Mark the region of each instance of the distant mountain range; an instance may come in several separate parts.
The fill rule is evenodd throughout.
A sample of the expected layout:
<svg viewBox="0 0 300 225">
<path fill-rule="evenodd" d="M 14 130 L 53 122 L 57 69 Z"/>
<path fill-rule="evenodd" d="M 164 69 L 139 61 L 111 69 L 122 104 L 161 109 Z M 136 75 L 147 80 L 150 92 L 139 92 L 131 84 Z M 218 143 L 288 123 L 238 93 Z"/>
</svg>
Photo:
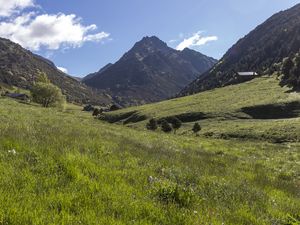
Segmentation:
<svg viewBox="0 0 300 225">
<path fill-rule="evenodd" d="M 211 70 L 200 76 L 193 82 L 181 91 L 180 96 L 188 95 L 203 91 L 236 83 L 243 81 L 243 80 L 235 80 L 235 72 L 240 71 L 254 71 L 260 74 L 269 73 L 269 69 L 273 64 L 281 62 L 286 57 L 299 51 L 300 47 L 300 3 L 292 8 L 285 11 L 282 11 L 274 15 L 243 38 L 236 43 Z"/>
<path fill-rule="evenodd" d="M 176 96 L 184 96 L 207 90 L 245 81 L 244 79 L 237 79 L 236 72 L 255 72 L 260 75 L 272 73 L 272 66 L 282 62 L 284 58 L 299 52 L 300 48 L 300 3 L 292 8 L 275 14 L 231 47 L 219 62 L 212 58 L 190 49 L 179 51 L 168 47 L 166 43 L 154 36 L 144 38 L 138 42 L 114 64 L 108 64 L 97 72 L 88 75 L 82 79 L 72 77 L 58 70 L 52 62 L 40 56 L 36 55 L 16 44 L 6 39 L 0 38 L 0 82 L 13 86 L 28 89 L 32 86 L 34 78 L 39 71 L 45 72 L 48 76 L 52 83 L 60 87 L 70 102 L 104 104 L 115 102 L 125 106 L 139 105 L 164 100 Z"/>
<path fill-rule="evenodd" d="M 35 78 L 39 71 L 46 73 L 51 82 L 60 87 L 64 95 L 66 95 L 68 101 L 71 102 L 84 103 L 107 104 L 111 102 L 110 97 L 104 93 L 98 90 L 93 90 L 77 80 L 57 69 L 54 63 L 21 47 L 21 46 L 6 39 L 0 38 L 0 82 L 10 86 L 15 86 L 20 88 L 29 89 L 32 85 Z"/>
<path fill-rule="evenodd" d="M 82 80 L 85 84 L 91 87 L 107 91 L 110 95 L 114 97 L 114 100 L 123 105 L 136 105 L 164 100 L 173 96 L 179 92 L 183 88 L 201 74 L 208 70 L 217 63 L 217 60 L 190 49 L 185 49 L 182 51 L 178 51 L 167 46 L 168 45 L 156 37 L 154 36 L 144 38 L 135 44 L 133 48 L 124 55 L 114 64 L 109 64 L 97 72 L 88 75 Z"/>
</svg>

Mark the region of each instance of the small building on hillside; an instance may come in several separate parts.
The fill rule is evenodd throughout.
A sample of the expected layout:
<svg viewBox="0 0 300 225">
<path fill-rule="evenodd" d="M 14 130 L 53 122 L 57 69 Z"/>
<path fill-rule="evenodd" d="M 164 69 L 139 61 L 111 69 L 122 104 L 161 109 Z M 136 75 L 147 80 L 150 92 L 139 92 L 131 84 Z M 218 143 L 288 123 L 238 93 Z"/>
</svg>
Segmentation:
<svg viewBox="0 0 300 225">
<path fill-rule="evenodd" d="M 255 72 L 238 72 L 237 75 L 243 77 L 250 77 L 257 76 L 259 75 Z"/>
<path fill-rule="evenodd" d="M 16 99 L 24 101 L 28 101 L 30 100 L 29 96 L 25 94 L 15 93 L 6 93 L 5 96 Z"/>
</svg>

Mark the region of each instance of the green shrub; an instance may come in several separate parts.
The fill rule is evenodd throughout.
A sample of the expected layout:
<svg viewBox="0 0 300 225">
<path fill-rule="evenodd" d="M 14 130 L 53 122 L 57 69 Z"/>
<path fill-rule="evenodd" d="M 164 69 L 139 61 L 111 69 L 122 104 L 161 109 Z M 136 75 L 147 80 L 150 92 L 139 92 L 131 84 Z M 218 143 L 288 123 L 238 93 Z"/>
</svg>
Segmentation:
<svg viewBox="0 0 300 225">
<path fill-rule="evenodd" d="M 176 117 L 175 116 L 172 120 L 172 128 L 174 129 L 174 133 L 176 133 L 177 130 L 182 126 L 182 122 Z"/>
<path fill-rule="evenodd" d="M 146 123 L 146 128 L 149 130 L 157 130 L 158 126 L 157 124 L 157 120 L 153 118 L 152 119 L 151 118 L 147 124 Z"/>
<path fill-rule="evenodd" d="M 283 75 L 281 83 L 282 85 L 286 85 L 296 90 L 299 90 L 300 88 L 300 55 L 299 53 L 294 56 L 295 57 L 292 56 L 284 60 L 282 68 L 282 71 Z"/>
<path fill-rule="evenodd" d="M 156 187 L 155 188 L 155 193 L 157 197 L 162 203 L 169 204 L 176 204 L 180 207 L 183 207 L 188 208 L 192 206 L 195 200 L 195 194 L 192 188 L 188 187 L 184 187 L 174 183 L 166 182 L 158 182 Z"/>
<path fill-rule="evenodd" d="M 95 110 L 95 108 L 91 105 L 90 104 L 85 106 L 84 105 L 83 111 L 90 112 Z"/>
<path fill-rule="evenodd" d="M 170 125 L 166 120 L 162 120 L 161 123 L 161 128 L 163 132 L 168 133 L 172 131 L 172 127 Z"/>
<path fill-rule="evenodd" d="M 192 129 L 195 134 L 197 134 L 200 130 L 201 132 L 201 127 L 199 123 L 195 123 Z"/>
<path fill-rule="evenodd" d="M 122 107 L 116 104 L 113 104 L 112 106 L 111 104 L 110 111 L 113 111 L 120 110 Z"/>
<path fill-rule="evenodd" d="M 282 68 L 282 72 L 284 76 L 289 76 L 291 70 L 294 66 L 294 64 L 293 60 L 289 57 L 290 58 L 286 58 L 283 63 Z"/>
<path fill-rule="evenodd" d="M 39 71 L 38 70 L 38 74 L 35 81 L 38 83 L 44 83 L 48 84 L 51 83 L 46 73 Z"/>
<path fill-rule="evenodd" d="M 63 107 L 65 103 L 65 98 L 62 93 L 60 89 L 56 86 L 50 83 L 47 83 L 39 82 L 35 84 L 31 90 L 32 97 L 33 101 L 37 103 L 42 105 L 44 107 Z"/>
<path fill-rule="evenodd" d="M 96 108 L 93 110 L 93 114 L 92 115 L 96 117 L 97 116 L 102 113 L 101 112 L 98 108 Z"/>
</svg>

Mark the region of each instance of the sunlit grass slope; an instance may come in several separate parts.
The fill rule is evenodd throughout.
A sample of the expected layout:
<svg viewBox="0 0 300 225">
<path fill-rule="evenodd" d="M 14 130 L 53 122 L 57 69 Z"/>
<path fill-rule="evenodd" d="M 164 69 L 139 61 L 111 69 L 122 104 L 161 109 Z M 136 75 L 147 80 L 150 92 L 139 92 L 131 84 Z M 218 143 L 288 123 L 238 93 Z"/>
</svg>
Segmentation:
<svg viewBox="0 0 300 225">
<path fill-rule="evenodd" d="M 299 144 L 274 144 L 259 142 L 208 139 L 201 137 L 168 135 L 154 132 L 138 131 L 127 127 L 104 123 L 92 118 L 90 114 L 83 113 L 76 107 L 69 108 L 64 112 L 53 109 L 43 109 L 38 106 L 22 104 L 5 98 L 0 99 L 0 224 L 154 224 L 258 224 L 297 224 L 300 218 L 300 161 Z"/>
<path fill-rule="evenodd" d="M 279 81 L 274 77 L 267 76 L 255 79 L 251 81 L 237 85 L 229 86 L 181 98 L 173 99 L 167 101 L 135 107 L 128 108 L 106 114 L 104 119 L 113 122 L 124 123 L 144 130 L 147 119 L 154 118 L 160 119 L 175 116 L 183 117 L 184 123 L 183 128 L 177 133 L 182 134 L 192 134 L 191 129 L 195 121 L 200 123 L 203 129 L 202 135 L 220 138 L 238 138 L 259 139 L 277 142 L 288 141 L 300 141 L 300 94 L 296 93 L 290 92 L 288 88 L 283 88 L 279 86 Z"/>
</svg>

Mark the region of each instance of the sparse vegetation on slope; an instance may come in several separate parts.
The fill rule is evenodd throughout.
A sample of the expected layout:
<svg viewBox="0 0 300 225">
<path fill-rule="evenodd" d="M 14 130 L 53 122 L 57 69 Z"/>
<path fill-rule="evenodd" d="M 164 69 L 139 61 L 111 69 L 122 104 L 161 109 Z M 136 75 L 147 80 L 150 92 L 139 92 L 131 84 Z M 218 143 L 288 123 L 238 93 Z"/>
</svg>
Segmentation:
<svg viewBox="0 0 300 225">
<path fill-rule="evenodd" d="M 93 119 L 89 113 L 82 112 L 80 108 L 72 107 L 63 112 L 53 108 L 47 109 L 32 105 L 21 104 L 4 98 L 0 98 L 0 216 L 0 224 L 173 224 L 249 224 L 253 225 L 274 224 L 289 224 L 300 219 L 299 166 L 300 159 L 299 144 L 283 144 L 277 145 L 260 142 L 212 140 L 203 138 L 179 136 L 147 131 L 138 131 L 124 127 L 106 123 Z"/>
</svg>

